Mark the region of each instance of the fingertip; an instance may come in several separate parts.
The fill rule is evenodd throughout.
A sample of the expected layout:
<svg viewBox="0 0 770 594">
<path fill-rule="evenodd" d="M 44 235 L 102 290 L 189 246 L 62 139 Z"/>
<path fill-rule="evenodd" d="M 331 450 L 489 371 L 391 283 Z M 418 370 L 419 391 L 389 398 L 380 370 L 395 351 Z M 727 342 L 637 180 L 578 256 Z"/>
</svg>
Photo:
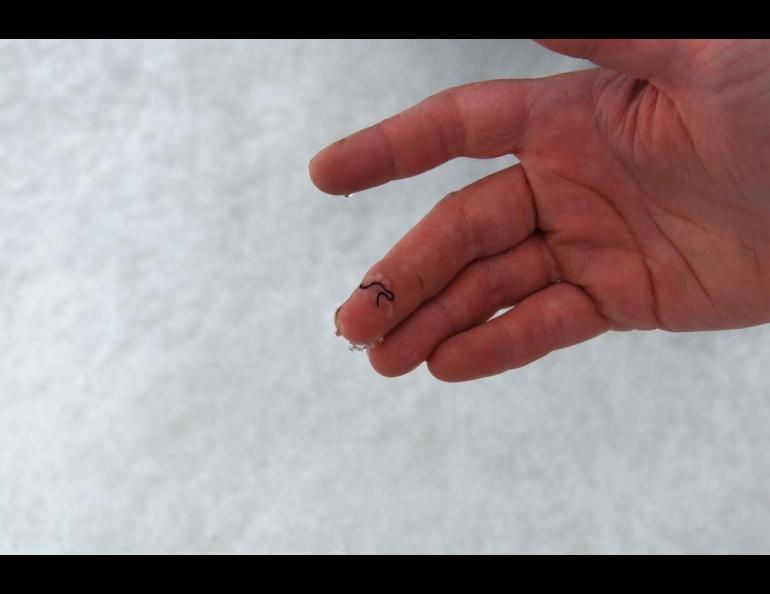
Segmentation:
<svg viewBox="0 0 770 594">
<path fill-rule="evenodd" d="M 378 128 L 373 126 L 341 139 L 320 151 L 310 162 L 310 176 L 317 188 L 326 193 L 336 195 L 347 195 L 379 186 L 397 178 L 394 170 L 393 159 L 388 145 L 383 139 L 382 134 L 377 132 Z"/>
<path fill-rule="evenodd" d="M 498 374 L 512 367 L 505 364 L 505 355 L 498 344 L 484 335 L 489 323 L 486 323 L 452 337 L 443 342 L 432 352 L 427 361 L 429 371 L 439 380 L 447 382 L 460 382 L 474 380 Z"/>
<path fill-rule="evenodd" d="M 367 131 L 362 131 L 339 140 L 321 150 L 311 160 L 309 164 L 309 171 L 312 182 L 319 190 L 332 195 L 348 195 L 381 183 L 377 180 L 372 181 L 371 177 L 368 173 L 376 164 L 376 157 L 372 156 L 369 146 Z"/>
<path fill-rule="evenodd" d="M 426 362 L 429 372 L 437 379 L 444 382 L 455 383 L 469 379 L 465 373 L 463 364 L 458 364 L 458 350 L 451 347 L 439 347 L 429 356 Z"/>
<path fill-rule="evenodd" d="M 325 193 L 332 195 L 348 195 L 363 188 L 357 187 L 355 178 L 356 172 L 356 164 L 352 162 L 348 145 L 351 137 L 345 137 L 319 151 L 309 162 L 309 172 L 311 180 L 318 189 Z"/>
<path fill-rule="evenodd" d="M 376 372 L 385 377 L 398 377 L 406 374 L 417 368 L 422 363 L 422 359 L 415 362 L 408 352 L 403 348 L 403 344 L 394 344 L 387 336 L 385 340 L 368 351 L 368 356 L 370 363 Z"/>
<path fill-rule="evenodd" d="M 359 300 L 351 298 L 335 313 L 335 323 L 337 335 L 341 336 L 354 345 L 368 345 L 380 339 L 382 335 L 382 322 L 377 317 L 370 314 Z"/>
<path fill-rule="evenodd" d="M 405 371 L 399 367 L 392 365 L 392 362 L 386 357 L 381 357 L 379 354 L 380 345 L 378 345 L 373 348 L 368 350 L 368 355 L 369 361 L 372 367 L 379 375 L 389 378 L 394 378 L 403 375 L 410 370 Z"/>
<path fill-rule="evenodd" d="M 315 155 L 310 161 L 308 165 L 308 169 L 310 178 L 315 187 L 321 191 L 328 194 L 336 195 L 344 193 L 335 189 L 333 182 L 333 176 L 330 177 L 329 170 L 328 147 Z"/>
</svg>

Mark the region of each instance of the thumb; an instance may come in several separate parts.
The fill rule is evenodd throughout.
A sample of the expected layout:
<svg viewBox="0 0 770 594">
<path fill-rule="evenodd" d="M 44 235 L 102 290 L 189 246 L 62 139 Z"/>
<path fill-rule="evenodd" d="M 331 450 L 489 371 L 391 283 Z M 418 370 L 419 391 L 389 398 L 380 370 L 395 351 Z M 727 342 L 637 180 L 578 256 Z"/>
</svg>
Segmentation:
<svg viewBox="0 0 770 594">
<path fill-rule="evenodd" d="M 683 55 L 684 43 L 678 40 L 606 39 L 541 39 L 535 41 L 551 50 L 574 57 L 587 59 L 600 66 L 639 78 L 656 82 L 680 82 L 688 73 Z"/>
</svg>

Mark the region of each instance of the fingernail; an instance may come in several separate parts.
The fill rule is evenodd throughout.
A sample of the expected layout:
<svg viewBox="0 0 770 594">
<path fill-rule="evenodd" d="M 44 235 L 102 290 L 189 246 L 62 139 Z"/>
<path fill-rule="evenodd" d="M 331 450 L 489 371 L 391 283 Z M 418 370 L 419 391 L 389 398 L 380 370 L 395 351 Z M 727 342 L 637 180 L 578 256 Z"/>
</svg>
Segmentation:
<svg viewBox="0 0 770 594">
<path fill-rule="evenodd" d="M 342 307 L 342 305 L 341 304 L 336 310 L 334 314 L 335 334 L 337 336 L 341 336 L 341 334 L 339 322 L 338 317 L 339 319 L 339 313 Z"/>
</svg>

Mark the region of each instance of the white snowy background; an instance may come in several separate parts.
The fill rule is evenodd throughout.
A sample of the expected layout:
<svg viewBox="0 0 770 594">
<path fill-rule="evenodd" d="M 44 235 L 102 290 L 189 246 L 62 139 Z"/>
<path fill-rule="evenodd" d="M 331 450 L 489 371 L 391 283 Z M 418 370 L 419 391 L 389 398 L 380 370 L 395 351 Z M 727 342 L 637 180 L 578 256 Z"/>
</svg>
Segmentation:
<svg viewBox="0 0 770 594">
<path fill-rule="evenodd" d="M 381 378 L 333 332 L 332 314 L 367 269 L 443 195 L 513 161 L 459 160 L 421 176 L 339 200 L 319 193 L 308 180 L 307 161 L 324 144 L 395 113 L 448 86 L 490 78 L 535 77 L 590 66 L 549 52 L 530 41 L 253 40 L 249 41 L 0 41 L 0 553 L 191 553 L 770 552 L 770 328 L 698 334 L 613 333 L 498 377 L 464 384 L 441 384 L 423 368 L 398 379 Z"/>
</svg>

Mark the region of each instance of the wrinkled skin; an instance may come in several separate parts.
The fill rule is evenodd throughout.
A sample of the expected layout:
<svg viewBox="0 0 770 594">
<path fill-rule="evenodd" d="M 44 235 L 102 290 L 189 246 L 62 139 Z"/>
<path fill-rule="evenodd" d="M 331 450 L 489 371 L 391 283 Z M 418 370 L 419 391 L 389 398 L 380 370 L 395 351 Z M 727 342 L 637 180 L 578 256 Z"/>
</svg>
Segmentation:
<svg viewBox="0 0 770 594">
<path fill-rule="evenodd" d="M 591 60 L 603 67 L 543 79 L 491 81 L 458 87 L 433 96 L 410 110 L 329 146 L 314 158 L 309 169 L 315 185 L 330 194 L 350 193 L 425 171 L 455 156 L 492 157 L 514 153 L 521 162 L 442 199 L 427 216 L 363 276 L 362 283 L 382 281 L 397 298 L 375 305 L 372 291 L 356 288 L 335 316 L 339 333 L 355 344 L 381 340 L 368 354 L 375 369 L 388 377 L 406 373 L 424 361 L 435 376 L 448 382 L 472 379 L 519 367 L 551 352 L 612 330 L 655 329 L 686 331 L 745 327 L 770 322 L 770 41 L 621 41 L 555 40 L 541 42 L 551 49 Z M 490 320 L 499 310 L 516 304 L 512 310 Z"/>
</svg>

